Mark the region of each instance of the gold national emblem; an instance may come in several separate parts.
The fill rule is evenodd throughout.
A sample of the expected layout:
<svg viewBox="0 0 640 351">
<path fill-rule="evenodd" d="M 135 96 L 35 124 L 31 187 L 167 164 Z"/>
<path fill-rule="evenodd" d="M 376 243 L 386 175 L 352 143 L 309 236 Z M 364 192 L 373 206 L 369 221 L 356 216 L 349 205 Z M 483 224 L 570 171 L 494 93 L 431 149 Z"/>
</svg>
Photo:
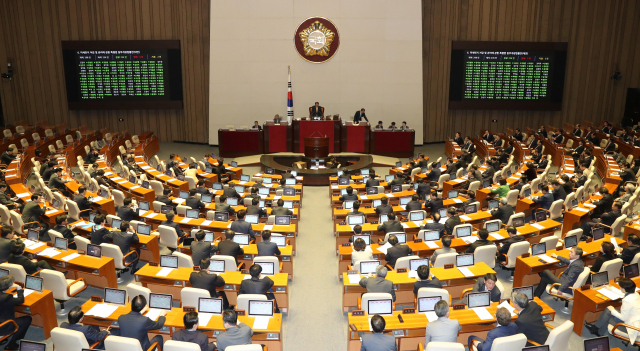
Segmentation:
<svg viewBox="0 0 640 351">
<path fill-rule="evenodd" d="M 326 27 L 319 21 L 315 21 L 307 28 L 300 31 L 299 34 L 300 39 L 303 45 L 303 49 L 306 56 L 329 56 L 330 52 L 330 47 L 336 34 Z"/>
</svg>

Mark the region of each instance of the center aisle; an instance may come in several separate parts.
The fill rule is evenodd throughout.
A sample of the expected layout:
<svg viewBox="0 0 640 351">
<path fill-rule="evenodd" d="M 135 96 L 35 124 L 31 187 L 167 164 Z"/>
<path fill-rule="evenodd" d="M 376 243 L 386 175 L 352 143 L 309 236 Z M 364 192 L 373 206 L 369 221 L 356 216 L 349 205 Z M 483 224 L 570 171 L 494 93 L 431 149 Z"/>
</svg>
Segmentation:
<svg viewBox="0 0 640 351">
<path fill-rule="evenodd" d="M 284 318 L 284 351 L 311 350 L 346 350 L 346 337 L 347 319 L 341 315 L 342 285 L 337 278 L 337 260 L 329 200 L 328 187 L 309 186 L 304 188 L 302 218 L 299 223 L 299 239 L 297 243 L 298 254 L 294 259 L 294 280 L 291 285 L 290 298 L 290 315 Z"/>
</svg>

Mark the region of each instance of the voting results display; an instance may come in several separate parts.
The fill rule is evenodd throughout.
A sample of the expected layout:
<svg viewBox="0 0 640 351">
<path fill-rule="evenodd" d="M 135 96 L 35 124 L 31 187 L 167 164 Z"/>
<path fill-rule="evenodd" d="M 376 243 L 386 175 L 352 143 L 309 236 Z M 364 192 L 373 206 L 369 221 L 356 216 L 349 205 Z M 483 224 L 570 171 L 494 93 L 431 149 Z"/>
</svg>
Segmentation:
<svg viewBox="0 0 640 351">
<path fill-rule="evenodd" d="M 180 45 L 179 41 L 64 41 L 62 45 L 68 103 L 71 110 L 78 109 L 169 109 L 182 108 L 182 86 Z"/>
<path fill-rule="evenodd" d="M 449 107 L 453 109 L 500 109 L 523 110 L 561 110 L 566 60 L 566 43 L 487 42 L 453 42 L 451 62 Z"/>
</svg>

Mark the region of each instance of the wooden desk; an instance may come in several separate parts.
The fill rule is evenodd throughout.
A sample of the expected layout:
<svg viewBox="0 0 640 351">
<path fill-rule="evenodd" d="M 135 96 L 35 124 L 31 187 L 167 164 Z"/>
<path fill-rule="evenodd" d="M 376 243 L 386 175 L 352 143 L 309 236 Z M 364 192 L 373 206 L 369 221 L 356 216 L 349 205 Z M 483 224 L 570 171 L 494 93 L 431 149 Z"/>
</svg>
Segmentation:
<svg viewBox="0 0 640 351">
<path fill-rule="evenodd" d="M 153 292 L 171 294 L 174 296 L 174 300 L 179 300 L 180 292 L 183 287 L 190 287 L 189 278 L 194 269 L 182 267 L 175 269 L 166 277 L 159 277 L 155 275 L 161 270 L 161 267 L 152 267 L 147 264 L 136 272 L 135 277 L 136 281 L 141 283 L 145 287 L 149 288 Z M 277 273 L 270 278 L 275 282 L 273 287 L 274 293 L 279 309 L 288 314 L 289 302 L 288 273 Z M 245 275 L 238 271 L 228 271 L 219 275 L 225 279 L 225 284 L 223 288 L 231 305 L 236 305 L 236 301 L 241 282 L 243 281 Z"/>
<path fill-rule="evenodd" d="M 52 337 L 50 333 L 52 329 L 58 327 L 57 321 L 55 304 L 52 291 L 44 290 L 41 293 L 36 291 L 25 297 L 25 302 L 22 304 L 14 307 L 17 317 L 28 315 L 32 317 L 32 325 L 43 328 L 45 339 Z"/>
<path fill-rule="evenodd" d="M 398 202 L 400 197 L 410 197 L 417 192 L 413 190 L 408 190 L 400 192 L 392 193 L 381 193 L 373 195 L 369 195 L 363 194 L 358 195 L 360 200 L 362 204 L 369 203 L 376 199 L 380 199 L 383 197 L 389 198 L 389 202 Z M 338 207 L 343 203 L 339 199 L 340 195 L 335 195 L 331 197 L 331 202 L 333 206 Z"/>
<path fill-rule="evenodd" d="M 106 212 L 107 214 L 116 215 L 114 199 L 107 199 L 103 198 L 98 201 L 92 201 L 92 208 L 97 211 L 104 213 Z M 70 190 L 75 195 L 80 185 L 75 179 L 66 183 L 65 184 L 68 190 Z M 99 193 L 93 193 L 87 190 L 87 196 L 90 196 L 96 198 L 99 196 Z"/>
<path fill-rule="evenodd" d="M 445 141 L 445 155 L 447 155 L 447 157 L 458 156 L 462 155 L 462 151 L 460 146 L 455 142 L 449 139 Z"/>
</svg>

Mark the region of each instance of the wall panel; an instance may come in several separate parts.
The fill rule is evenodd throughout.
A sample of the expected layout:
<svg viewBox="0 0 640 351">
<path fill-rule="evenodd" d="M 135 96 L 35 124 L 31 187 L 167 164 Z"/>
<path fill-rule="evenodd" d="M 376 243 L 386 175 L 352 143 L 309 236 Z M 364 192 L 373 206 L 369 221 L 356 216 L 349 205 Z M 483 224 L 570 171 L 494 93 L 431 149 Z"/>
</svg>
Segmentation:
<svg viewBox="0 0 640 351">
<path fill-rule="evenodd" d="M 6 62 L 14 64 L 14 80 L 0 80 L 0 91 L 6 123 L 27 118 L 30 123 L 45 119 L 54 124 L 68 122 L 71 128 L 87 124 L 95 130 L 106 126 L 113 131 L 128 129 L 133 135 L 151 129 L 164 141 L 180 140 L 207 143 L 208 134 L 209 32 L 210 0 L 54 0 L 50 1 L 30 0 L 2 0 L 0 6 L 0 70 L 6 73 Z M 67 107 L 63 65 L 60 44 L 62 40 L 181 40 L 184 110 L 76 111 L 69 111 Z"/>
<path fill-rule="evenodd" d="M 640 86 L 640 4 L 634 0 L 423 0 L 423 30 L 424 142 L 441 142 L 458 131 L 466 135 L 476 134 L 480 129 L 487 128 L 496 131 L 502 131 L 506 128 L 546 125 L 561 126 L 564 122 L 577 123 L 585 120 L 600 121 L 606 119 L 619 122 L 623 114 L 627 88 Z M 565 41 L 569 43 L 563 107 L 562 111 L 482 111 L 448 110 L 449 73 L 451 42 L 455 40 L 532 41 Z M 618 66 L 624 78 L 617 83 L 609 79 Z"/>
</svg>

